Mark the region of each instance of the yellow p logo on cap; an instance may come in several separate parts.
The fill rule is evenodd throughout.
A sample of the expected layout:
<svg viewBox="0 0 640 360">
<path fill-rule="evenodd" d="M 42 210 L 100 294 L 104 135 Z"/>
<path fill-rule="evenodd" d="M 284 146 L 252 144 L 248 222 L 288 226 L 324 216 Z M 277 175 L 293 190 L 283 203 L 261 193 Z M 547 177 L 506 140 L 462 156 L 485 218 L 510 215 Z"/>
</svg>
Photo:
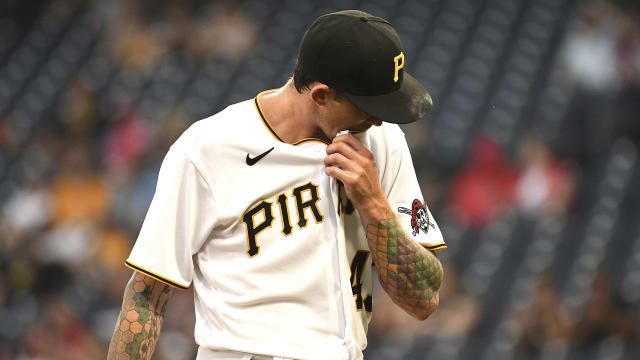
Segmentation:
<svg viewBox="0 0 640 360">
<path fill-rule="evenodd" d="M 404 65 L 404 54 L 401 52 L 398 56 L 394 57 L 394 62 L 395 66 L 394 73 L 394 82 L 398 82 L 399 78 L 398 74 L 400 69 L 403 69 Z"/>
</svg>

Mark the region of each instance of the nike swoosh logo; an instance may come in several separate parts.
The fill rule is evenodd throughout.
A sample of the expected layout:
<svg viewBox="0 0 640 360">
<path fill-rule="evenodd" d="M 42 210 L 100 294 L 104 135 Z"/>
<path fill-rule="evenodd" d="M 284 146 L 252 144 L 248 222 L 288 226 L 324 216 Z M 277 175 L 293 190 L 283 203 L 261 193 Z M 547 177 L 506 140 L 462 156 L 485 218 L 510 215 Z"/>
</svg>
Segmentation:
<svg viewBox="0 0 640 360">
<path fill-rule="evenodd" d="M 246 159 L 246 164 L 250 166 L 252 166 L 262 159 L 274 149 L 274 147 L 272 147 L 272 148 L 261 154 L 257 156 L 252 158 L 249 154 L 247 154 Z"/>
</svg>

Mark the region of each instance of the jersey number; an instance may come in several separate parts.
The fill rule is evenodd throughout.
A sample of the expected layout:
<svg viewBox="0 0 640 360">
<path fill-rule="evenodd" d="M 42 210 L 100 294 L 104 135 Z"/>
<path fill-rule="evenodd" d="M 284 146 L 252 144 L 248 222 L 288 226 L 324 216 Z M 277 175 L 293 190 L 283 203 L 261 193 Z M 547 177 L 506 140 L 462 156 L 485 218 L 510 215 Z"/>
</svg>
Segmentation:
<svg viewBox="0 0 640 360">
<path fill-rule="evenodd" d="M 357 310 L 361 311 L 364 304 L 365 311 L 372 312 L 372 295 L 368 294 L 363 300 L 362 293 L 362 274 L 369 256 L 369 251 L 359 250 L 354 257 L 351 264 L 351 278 L 350 278 L 353 296 L 354 296 Z"/>
<path fill-rule="evenodd" d="M 257 236 L 264 230 L 271 227 L 274 217 L 272 210 L 273 203 L 268 201 L 263 200 L 245 213 L 242 219 L 246 228 L 248 247 L 247 253 L 251 257 L 257 255 L 260 248 L 257 243 Z M 318 208 L 317 203 L 320 199 L 318 193 L 318 186 L 310 182 L 310 183 L 296 187 L 292 191 L 292 195 L 295 199 L 298 220 L 296 225 L 301 229 L 307 226 L 308 221 L 305 210 L 309 209 L 316 223 L 322 223 L 323 217 Z M 279 206 L 282 223 L 281 233 L 286 236 L 291 235 L 293 229 L 291 223 L 287 201 L 287 197 L 285 193 L 281 193 L 277 198 L 277 202 Z M 263 219 L 255 219 L 260 213 Z"/>
</svg>

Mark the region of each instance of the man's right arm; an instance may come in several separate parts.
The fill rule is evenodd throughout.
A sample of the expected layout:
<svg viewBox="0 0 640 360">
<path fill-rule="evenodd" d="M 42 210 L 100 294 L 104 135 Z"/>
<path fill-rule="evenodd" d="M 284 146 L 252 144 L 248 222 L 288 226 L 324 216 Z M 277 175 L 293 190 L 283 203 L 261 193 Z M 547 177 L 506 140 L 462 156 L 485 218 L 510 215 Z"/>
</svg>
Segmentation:
<svg viewBox="0 0 640 360">
<path fill-rule="evenodd" d="M 150 359 L 154 350 L 159 337 L 168 301 L 172 291 L 172 287 L 138 272 L 134 272 L 125 289 L 122 308 L 111 340 L 107 360 L 134 359 Z"/>
</svg>

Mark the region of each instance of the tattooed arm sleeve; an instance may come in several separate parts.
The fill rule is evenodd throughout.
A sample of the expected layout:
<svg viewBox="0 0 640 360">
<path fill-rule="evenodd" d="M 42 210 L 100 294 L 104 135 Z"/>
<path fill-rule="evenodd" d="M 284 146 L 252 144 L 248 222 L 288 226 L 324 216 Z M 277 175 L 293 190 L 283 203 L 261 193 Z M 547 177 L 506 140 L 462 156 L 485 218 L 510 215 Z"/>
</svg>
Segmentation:
<svg viewBox="0 0 640 360">
<path fill-rule="evenodd" d="M 389 295 L 393 301 L 411 315 L 421 320 L 425 319 L 437 308 L 439 301 L 438 291 L 440 287 L 443 275 L 442 266 L 434 254 L 406 235 L 394 213 L 389 209 L 384 216 L 376 219 L 369 219 L 365 226 L 367 239 L 378 274 L 381 285 Z"/>
<path fill-rule="evenodd" d="M 150 359 L 155 348 L 161 329 L 168 300 L 172 291 L 170 286 L 138 272 L 135 272 L 126 287 L 124 295 L 122 308 L 112 337 L 107 358 L 109 360 L 137 359 L 146 360 Z"/>
</svg>

